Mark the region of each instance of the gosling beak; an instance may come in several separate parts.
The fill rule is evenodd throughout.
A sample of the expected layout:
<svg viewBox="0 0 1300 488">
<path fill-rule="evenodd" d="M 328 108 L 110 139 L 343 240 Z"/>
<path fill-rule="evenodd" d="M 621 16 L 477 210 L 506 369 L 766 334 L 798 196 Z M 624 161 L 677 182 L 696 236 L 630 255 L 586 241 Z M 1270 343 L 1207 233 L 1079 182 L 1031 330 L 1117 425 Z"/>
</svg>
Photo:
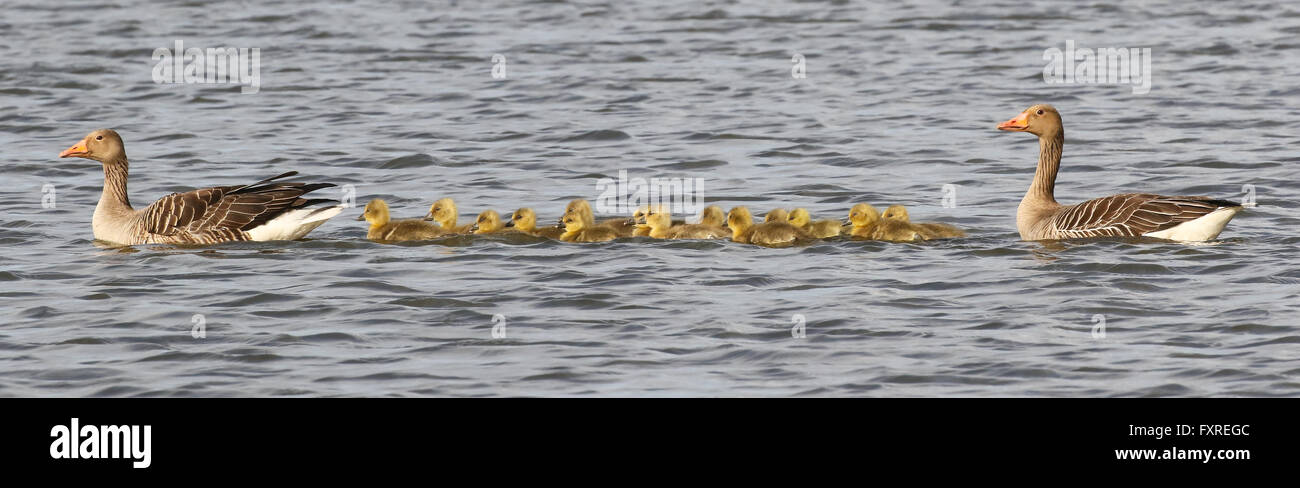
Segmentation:
<svg viewBox="0 0 1300 488">
<path fill-rule="evenodd" d="M 1013 119 L 1000 123 L 996 128 L 1000 130 L 1013 131 L 1025 131 L 1028 127 L 1028 118 L 1029 114 L 1027 111 L 1021 113 Z"/>
<path fill-rule="evenodd" d="M 515 221 L 513 220 L 507 221 L 504 225 L 505 228 L 513 228 L 515 225 Z"/>
<path fill-rule="evenodd" d="M 59 155 L 60 158 L 75 157 L 83 157 L 88 155 L 87 143 L 83 140 L 63 151 Z"/>
<path fill-rule="evenodd" d="M 470 233 L 475 233 L 477 232 L 479 228 L 478 224 L 474 224 L 469 230 Z"/>
<path fill-rule="evenodd" d="M 364 214 L 359 216 L 354 220 L 359 221 L 365 221 L 365 217 Z"/>
<path fill-rule="evenodd" d="M 638 224 L 637 220 L 633 218 L 629 218 L 629 219 L 625 221 L 625 225 L 633 225 L 633 226 Z"/>
<path fill-rule="evenodd" d="M 431 211 L 430 213 L 426 215 L 423 219 L 425 221 L 433 221 L 435 220 Z"/>
<path fill-rule="evenodd" d="M 852 220 L 847 218 L 842 221 L 842 225 L 848 226 L 852 225 Z"/>
</svg>

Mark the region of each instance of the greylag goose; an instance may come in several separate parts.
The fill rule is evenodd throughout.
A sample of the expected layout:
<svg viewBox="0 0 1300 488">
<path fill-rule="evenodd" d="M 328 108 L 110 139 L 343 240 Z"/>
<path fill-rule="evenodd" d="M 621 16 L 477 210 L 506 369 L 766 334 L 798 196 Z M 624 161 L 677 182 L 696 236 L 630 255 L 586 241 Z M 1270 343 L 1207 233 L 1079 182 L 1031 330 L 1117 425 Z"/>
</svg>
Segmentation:
<svg viewBox="0 0 1300 488">
<path fill-rule="evenodd" d="M 811 235 L 783 220 L 754 224 L 751 212 L 744 205 L 733 208 L 728 214 L 727 221 L 732 233 L 733 242 L 752 244 L 769 247 L 774 247 L 792 245 L 799 241 L 809 240 L 813 239 Z"/>
<path fill-rule="evenodd" d="M 510 222 L 505 224 L 507 228 L 513 228 L 525 233 L 538 237 L 543 237 L 553 239 L 559 239 L 561 234 L 563 234 L 563 229 L 553 226 L 549 226 L 542 228 L 536 228 L 536 221 L 537 218 L 534 210 L 527 207 L 517 209 L 512 213 Z"/>
<path fill-rule="evenodd" d="M 999 130 L 1027 132 L 1038 136 L 1040 149 L 1038 166 L 1031 186 L 1019 205 L 1017 213 L 1017 228 L 1023 240 L 1044 240 L 1101 237 L 1144 236 L 1183 241 L 1206 241 L 1216 238 L 1227 224 L 1243 207 L 1235 202 L 1199 196 L 1166 196 L 1142 193 L 1120 194 L 1063 206 L 1054 199 L 1054 187 L 1062 154 L 1064 136 L 1060 113 L 1050 105 L 1041 104 L 1032 106 L 1012 119 L 997 125 Z"/>
<path fill-rule="evenodd" d="M 802 229 L 816 238 L 828 238 L 840 235 L 842 228 L 841 222 L 830 220 L 812 221 L 809 211 L 804 208 L 796 208 L 789 213 L 788 220 L 791 224 Z"/>
<path fill-rule="evenodd" d="M 729 233 L 726 229 L 705 224 L 680 224 L 674 225 L 669 209 L 665 207 L 651 208 L 647 214 L 647 225 L 650 229 L 649 237 L 660 239 L 715 239 L 728 237 Z"/>
<path fill-rule="evenodd" d="M 388 206 L 383 199 L 374 199 L 366 205 L 362 214 L 357 220 L 370 223 L 366 239 L 385 242 L 395 242 L 432 239 L 448 234 L 443 228 L 422 219 L 391 220 Z"/>
<path fill-rule="evenodd" d="M 598 226 L 591 226 L 589 222 L 580 215 L 573 214 L 569 214 L 564 217 L 565 232 L 560 236 L 561 240 L 571 242 L 600 242 L 612 240 L 620 237 L 616 231 L 610 227 Z"/>
<path fill-rule="evenodd" d="M 78 157 L 101 162 L 104 173 L 103 191 L 92 218 L 93 235 L 96 239 L 122 245 L 155 244 L 209 244 L 238 241 L 298 240 L 343 210 L 336 200 L 301 198 L 306 194 L 319 189 L 336 186 L 329 183 L 297 183 L 273 182 L 298 174 L 289 172 L 248 185 L 214 187 L 167 195 L 138 211 L 131 206 L 127 191 L 129 164 L 121 137 L 112 129 L 102 129 L 91 132 L 79 142 L 59 154 L 59 158 Z"/>
<path fill-rule="evenodd" d="M 430 210 L 424 220 L 438 222 L 447 233 L 456 234 L 460 234 L 469 233 L 474 224 L 457 225 L 458 215 L 458 209 L 453 199 L 449 198 L 443 198 L 436 201 L 430 206 Z"/>
<path fill-rule="evenodd" d="M 895 220 L 912 225 L 920 233 L 922 238 L 927 239 L 937 239 L 946 238 L 965 237 L 966 233 L 957 227 L 947 224 L 930 222 L 920 223 L 911 223 L 907 209 L 902 205 L 891 205 L 882 215 L 882 219 L 887 220 Z"/>
</svg>

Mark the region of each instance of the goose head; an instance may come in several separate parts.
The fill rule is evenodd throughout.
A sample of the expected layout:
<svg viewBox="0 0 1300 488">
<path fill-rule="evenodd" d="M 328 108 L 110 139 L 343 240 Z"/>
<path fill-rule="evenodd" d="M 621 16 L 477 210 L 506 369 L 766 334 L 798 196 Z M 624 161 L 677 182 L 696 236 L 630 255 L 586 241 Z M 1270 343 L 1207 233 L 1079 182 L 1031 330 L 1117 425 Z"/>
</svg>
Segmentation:
<svg viewBox="0 0 1300 488">
<path fill-rule="evenodd" d="M 848 219 L 845 223 L 854 227 L 863 228 L 873 225 L 881 219 L 879 211 L 874 207 L 865 203 L 860 203 L 853 206 L 850 211 Z"/>
<path fill-rule="evenodd" d="M 475 234 L 482 234 L 496 232 L 504 228 L 499 214 L 493 210 L 486 210 L 479 215 L 475 223 L 471 228 L 471 232 Z"/>
<path fill-rule="evenodd" d="M 458 211 L 453 199 L 449 198 L 443 198 L 434 202 L 430 207 L 430 211 L 423 220 L 430 221 L 435 221 L 444 227 L 449 228 L 454 227 L 457 219 Z"/>
<path fill-rule="evenodd" d="M 1059 113 L 1053 106 L 1045 104 L 1039 104 L 1030 107 L 1011 119 L 1001 123 L 996 127 L 1000 130 L 1028 132 L 1040 137 L 1057 133 L 1062 130 L 1062 121 Z"/>
<path fill-rule="evenodd" d="M 726 227 L 726 216 L 722 208 L 716 205 L 711 205 L 703 209 L 700 223 L 706 225 L 718 227 Z"/>
<path fill-rule="evenodd" d="M 805 227 L 810 223 L 811 219 L 810 213 L 804 208 L 796 208 L 789 213 L 788 218 L 789 223 L 797 227 Z"/>
<path fill-rule="evenodd" d="M 637 224 L 647 224 L 646 217 L 650 209 L 650 205 L 642 205 L 633 213 L 631 219 L 629 223 L 636 225 Z"/>
<path fill-rule="evenodd" d="M 356 219 L 359 221 L 366 221 L 372 226 L 381 226 L 389 222 L 390 219 L 389 208 L 385 201 L 381 199 L 374 199 L 366 205 L 361 216 Z"/>
<path fill-rule="evenodd" d="M 98 129 L 88 134 L 80 141 L 59 154 L 60 158 L 76 157 L 88 159 L 103 163 L 114 162 L 126 162 L 126 157 L 123 143 L 118 133 L 110 129 Z"/>
<path fill-rule="evenodd" d="M 511 220 L 505 224 L 505 227 L 513 227 L 525 232 L 530 232 L 534 230 L 536 225 L 536 215 L 532 208 L 523 207 L 518 209 L 511 214 Z"/>
<path fill-rule="evenodd" d="M 905 207 L 901 205 L 892 205 L 885 210 L 881 217 L 884 220 L 893 220 L 910 223 L 910 217 Z"/>
</svg>

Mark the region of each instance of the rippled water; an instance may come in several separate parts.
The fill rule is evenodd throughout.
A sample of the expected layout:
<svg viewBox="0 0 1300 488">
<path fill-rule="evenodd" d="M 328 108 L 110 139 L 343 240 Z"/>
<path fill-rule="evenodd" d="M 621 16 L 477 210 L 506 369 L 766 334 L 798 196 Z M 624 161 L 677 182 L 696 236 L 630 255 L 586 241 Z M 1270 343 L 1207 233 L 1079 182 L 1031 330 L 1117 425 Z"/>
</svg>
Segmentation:
<svg viewBox="0 0 1300 488">
<path fill-rule="evenodd" d="M 555 2 L 511 3 L 257 2 L 217 8 L 202 2 L 110 2 L 91 7 L 19 0 L 0 9 L 0 133 L 6 162 L 0 193 L 0 396 L 754 395 L 1001 396 L 1300 395 L 1300 330 L 1296 148 L 1300 146 L 1300 8 L 1266 2 L 1233 8 L 1218 2 L 1102 2 L 1084 6 L 926 1 L 884 6 L 837 2 Z M 399 215 L 418 216 L 439 196 L 456 197 L 465 220 L 484 210 L 532 206 L 550 223 L 572 197 L 596 198 L 596 177 L 703 177 L 710 203 L 767 208 L 805 206 L 821 218 L 843 218 L 852 202 L 907 204 L 914 219 L 952 222 L 971 230 L 970 239 L 914 244 L 832 241 L 790 249 L 764 249 L 723 242 L 626 241 L 581 245 L 514 237 L 456 238 L 411 246 L 368 243 L 354 208 L 298 242 L 112 249 L 91 241 L 90 218 L 103 179 L 97 163 L 55 155 L 99 126 L 119 129 L 132 159 L 131 194 L 139 207 L 170 191 L 251 181 L 292 169 L 313 180 L 355 185 L 358 201 L 385 197 Z M 1197 246 L 1135 239 L 1042 244 L 1018 241 L 1013 214 L 1035 168 L 1036 142 L 1029 135 L 997 132 L 993 126 L 1037 102 L 1053 103 L 1064 113 L 1068 140 L 1057 195 L 1063 203 L 1131 190 L 1240 199 L 1250 184 L 1260 205 L 1235 219 L 1218 242 Z M 1042 82 L 1043 51 L 1069 41 L 1088 47 L 1151 47 L 1154 69 L 1150 94 L 1134 95 L 1128 86 L 1050 85 Z M 261 93 L 243 95 L 236 86 L 154 84 L 150 53 L 179 39 L 188 46 L 261 48 Z M 507 79 L 492 78 L 492 54 L 506 55 Z M 806 56 L 807 79 L 791 78 L 793 55 Z M 206 339 L 190 337 L 195 314 L 206 322 Z M 956 187 L 956 208 L 941 206 L 946 184 Z M 42 208 L 45 185 L 55 188 L 56 208 Z M 796 315 L 804 317 L 806 338 L 791 337 Z M 491 336 L 503 319 L 506 338 Z M 1091 334 L 1104 318 L 1105 338 Z"/>
</svg>

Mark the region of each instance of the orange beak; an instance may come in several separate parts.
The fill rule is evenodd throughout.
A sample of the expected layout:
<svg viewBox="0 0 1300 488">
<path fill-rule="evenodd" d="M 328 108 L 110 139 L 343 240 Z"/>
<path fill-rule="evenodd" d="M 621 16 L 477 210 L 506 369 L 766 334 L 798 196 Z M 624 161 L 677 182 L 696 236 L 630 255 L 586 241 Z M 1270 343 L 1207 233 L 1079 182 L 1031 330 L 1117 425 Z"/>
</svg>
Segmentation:
<svg viewBox="0 0 1300 488">
<path fill-rule="evenodd" d="M 1013 119 L 1000 123 L 996 128 L 1000 130 L 1015 131 L 1025 131 L 1028 127 L 1028 118 L 1029 114 L 1027 111 L 1021 113 Z"/>
<path fill-rule="evenodd" d="M 59 155 L 60 158 L 75 157 L 83 157 L 87 155 L 88 151 L 86 142 L 83 140 L 69 148 L 64 150 Z"/>
</svg>

